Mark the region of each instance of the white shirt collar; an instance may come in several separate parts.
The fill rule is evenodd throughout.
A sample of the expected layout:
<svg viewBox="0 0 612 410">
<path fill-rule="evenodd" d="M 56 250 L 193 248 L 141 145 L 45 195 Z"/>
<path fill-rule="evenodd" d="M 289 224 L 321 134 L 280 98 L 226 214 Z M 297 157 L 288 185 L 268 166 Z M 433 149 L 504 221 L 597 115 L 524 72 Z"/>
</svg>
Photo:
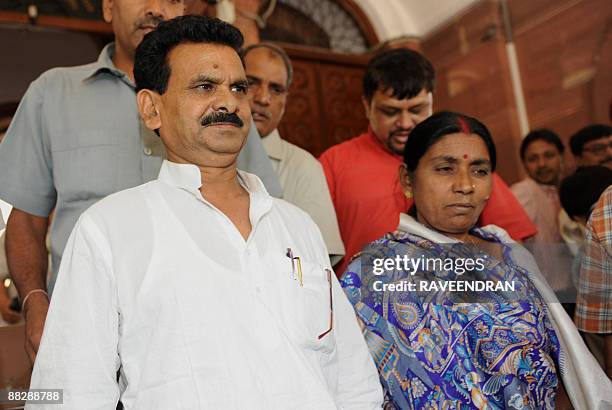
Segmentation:
<svg viewBox="0 0 612 410">
<path fill-rule="evenodd" d="M 412 216 L 400 212 L 400 221 L 398 226 L 398 230 L 419 236 L 429 240 L 435 243 L 457 243 L 461 241 L 454 238 L 448 237 L 438 232 L 432 230 L 415 220 Z M 483 230 L 494 234 L 505 243 L 514 243 L 514 242 L 505 230 L 495 225 L 488 225 L 480 228 Z"/>
<path fill-rule="evenodd" d="M 202 185 L 201 180 L 201 175 L 200 171 L 196 165 L 177 163 L 166 160 L 164 160 L 159 173 L 158 180 L 167 184 L 187 191 L 197 196 L 201 196 L 200 189 Z"/>
<path fill-rule="evenodd" d="M 415 220 L 412 216 L 400 212 L 400 221 L 398 226 L 398 230 L 419 236 L 429 240 L 435 243 L 455 243 L 459 242 L 457 239 L 451 238 L 432 230 L 428 228 L 424 225 Z"/>
<path fill-rule="evenodd" d="M 277 129 L 275 129 L 267 136 L 262 138 L 262 142 L 267 153 L 269 157 L 279 160 L 283 159 L 282 141 L 279 133 Z"/>
<path fill-rule="evenodd" d="M 185 164 L 164 160 L 159 173 L 158 180 L 168 185 L 187 191 L 199 199 L 204 199 L 201 194 L 200 189 L 202 186 L 200 169 L 194 164 Z M 255 175 L 237 169 L 237 174 L 241 185 L 249 192 L 252 200 L 262 201 L 261 205 L 267 210 L 272 206 L 272 199 L 266 190 L 262 181 Z"/>
</svg>

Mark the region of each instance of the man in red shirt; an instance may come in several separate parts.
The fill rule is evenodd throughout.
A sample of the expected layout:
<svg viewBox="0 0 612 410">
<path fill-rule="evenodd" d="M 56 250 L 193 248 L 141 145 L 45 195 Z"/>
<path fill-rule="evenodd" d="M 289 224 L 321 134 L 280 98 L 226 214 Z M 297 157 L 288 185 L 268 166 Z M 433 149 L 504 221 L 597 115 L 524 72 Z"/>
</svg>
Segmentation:
<svg viewBox="0 0 612 410">
<path fill-rule="evenodd" d="M 369 125 L 368 132 L 327 149 L 320 157 L 337 215 L 342 238 L 346 249 L 346 256 L 336 267 L 338 274 L 343 272 L 352 256 L 361 250 L 364 245 L 397 228 L 400 213 L 408 210 L 413 202 L 405 197 L 398 178 L 398 170 L 402 162 L 402 153 L 412 128 L 432 114 L 432 94 L 435 74 L 431 63 L 419 53 L 406 49 L 397 49 L 384 52 L 373 58 L 368 65 L 363 82 L 364 93 L 363 102 Z M 535 234 L 537 229 L 503 180 L 494 173 L 492 194 L 481 216 L 481 225 L 494 224 L 505 229 L 515 240 L 522 240 Z"/>
</svg>

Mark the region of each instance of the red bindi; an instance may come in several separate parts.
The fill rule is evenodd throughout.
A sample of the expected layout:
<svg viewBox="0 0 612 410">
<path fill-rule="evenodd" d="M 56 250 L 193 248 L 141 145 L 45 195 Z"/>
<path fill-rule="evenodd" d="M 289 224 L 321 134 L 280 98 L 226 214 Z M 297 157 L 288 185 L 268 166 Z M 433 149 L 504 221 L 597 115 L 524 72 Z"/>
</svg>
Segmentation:
<svg viewBox="0 0 612 410">
<path fill-rule="evenodd" d="M 463 156 L 464 159 L 467 159 L 468 157 L 467 153 L 466 155 L 465 153 Z"/>
</svg>

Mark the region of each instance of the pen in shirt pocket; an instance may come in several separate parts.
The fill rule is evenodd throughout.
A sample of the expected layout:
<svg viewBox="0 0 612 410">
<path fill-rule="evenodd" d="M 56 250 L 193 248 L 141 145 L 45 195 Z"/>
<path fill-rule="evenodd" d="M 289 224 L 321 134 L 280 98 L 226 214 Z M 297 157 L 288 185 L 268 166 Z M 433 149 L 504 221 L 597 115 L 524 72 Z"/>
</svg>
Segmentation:
<svg viewBox="0 0 612 410">
<path fill-rule="evenodd" d="M 292 279 L 296 280 L 296 264 L 297 266 L 297 278 L 299 281 L 301 287 L 303 287 L 303 277 L 302 272 L 301 261 L 299 256 L 295 256 L 291 248 L 287 248 L 286 256 L 290 259 L 291 267 L 291 274 Z"/>
</svg>

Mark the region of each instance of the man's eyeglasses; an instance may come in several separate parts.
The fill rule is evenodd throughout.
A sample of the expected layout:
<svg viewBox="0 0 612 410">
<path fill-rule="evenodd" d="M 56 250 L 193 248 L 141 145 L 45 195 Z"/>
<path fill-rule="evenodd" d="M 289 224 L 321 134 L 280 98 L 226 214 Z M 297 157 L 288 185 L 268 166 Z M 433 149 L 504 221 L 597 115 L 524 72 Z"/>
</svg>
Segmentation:
<svg viewBox="0 0 612 410">
<path fill-rule="evenodd" d="M 332 286 L 332 278 L 331 280 L 332 271 L 329 269 L 325 269 L 327 273 L 327 278 L 329 286 L 329 290 L 330 310 L 330 321 L 329 328 L 324 332 L 318 336 L 319 341 L 321 339 L 331 332 L 333 328 L 333 307 Z"/>
<path fill-rule="evenodd" d="M 300 282 L 300 287 L 303 287 L 303 275 L 302 271 L 301 260 L 299 256 L 295 256 L 291 248 L 287 248 L 286 256 L 290 259 L 291 263 L 291 273 L 292 279 L 296 279 Z M 330 313 L 329 328 L 318 336 L 319 341 L 321 339 L 331 332 L 333 328 L 333 303 L 332 280 L 332 275 L 333 273 L 331 269 L 326 268 L 325 270 L 327 275 L 328 288 L 329 292 L 329 299 Z"/>
<path fill-rule="evenodd" d="M 582 150 L 589 152 L 594 155 L 598 155 L 599 156 L 605 154 L 605 153 L 608 149 L 612 149 L 612 138 L 611 140 L 608 144 L 604 143 L 594 144 L 588 147 L 586 147 Z"/>
</svg>

